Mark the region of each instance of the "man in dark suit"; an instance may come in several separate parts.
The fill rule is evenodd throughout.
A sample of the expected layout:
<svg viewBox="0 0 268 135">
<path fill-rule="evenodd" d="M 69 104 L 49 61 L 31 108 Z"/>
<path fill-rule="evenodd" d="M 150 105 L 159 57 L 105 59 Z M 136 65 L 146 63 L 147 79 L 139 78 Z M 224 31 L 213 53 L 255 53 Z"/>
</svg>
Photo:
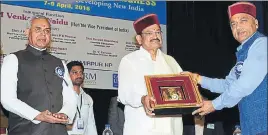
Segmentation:
<svg viewBox="0 0 268 135">
<path fill-rule="evenodd" d="M 47 52 L 47 49 L 51 42 L 51 26 L 49 22 L 49 19 L 43 16 L 34 16 L 34 18 L 30 20 L 29 27 L 24 31 L 28 38 L 27 48 L 8 55 L 4 59 L 1 68 L 1 102 L 4 108 L 9 111 L 8 126 L 8 135 L 68 135 L 65 124 L 67 123 L 71 123 L 76 113 L 76 97 L 70 77 L 66 66 L 64 62 Z"/>
</svg>

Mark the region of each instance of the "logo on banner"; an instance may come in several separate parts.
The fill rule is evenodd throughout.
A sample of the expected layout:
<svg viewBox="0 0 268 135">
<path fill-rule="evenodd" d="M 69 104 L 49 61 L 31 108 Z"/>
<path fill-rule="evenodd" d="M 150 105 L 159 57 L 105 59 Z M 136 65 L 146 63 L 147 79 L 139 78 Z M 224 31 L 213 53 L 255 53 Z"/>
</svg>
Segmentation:
<svg viewBox="0 0 268 135">
<path fill-rule="evenodd" d="M 118 88 L 118 75 L 119 74 L 115 73 L 113 75 L 113 86 L 114 88 Z"/>
<path fill-rule="evenodd" d="M 96 85 L 97 75 L 96 73 L 86 72 L 84 74 L 84 85 Z"/>
</svg>

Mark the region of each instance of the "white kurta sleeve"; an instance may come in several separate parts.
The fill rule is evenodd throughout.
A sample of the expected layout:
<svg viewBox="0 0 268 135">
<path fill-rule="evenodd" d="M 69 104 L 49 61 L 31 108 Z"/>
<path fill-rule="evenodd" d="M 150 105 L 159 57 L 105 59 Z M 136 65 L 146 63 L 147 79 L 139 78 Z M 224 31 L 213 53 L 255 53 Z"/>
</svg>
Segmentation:
<svg viewBox="0 0 268 135">
<path fill-rule="evenodd" d="M 118 79 L 119 83 L 118 92 L 119 101 L 124 104 L 133 107 L 140 107 L 142 106 L 141 99 L 142 96 L 144 96 L 136 91 L 139 91 L 135 85 L 137 73 L 134 69 L 132 63 L 126 59 L 123 58 L 120 63 L 118 73 Z"/>
<path fill-rule="evenodd" d="M 38 124 L 41 122 L 33 119 L 41 112 L 33 108 L 24 102 L 17 98 L 17 85 L 18 77 L 17 79 L 18 65 L 18 61 L 17 57 L 13 54 L 10 54 L 4 58 L 3 63 L 1 69 L 1 102 L 4 108 L 13 113 L 21 117 L 31 121 L 36 124 Z"/>
<path fill-rule="evenodd" d="M 59 112 L 59 113 L 63 113 L 67 115 L 69 119 L 69 124 L 71 124 L 72 123 L 75 116 L 77 103 L 77 100 L 75 91 L 73 89 L 73 85 L 69 75 L 68 70 L 64 62 L 63 63 L 65 72 L 64 73 L 64 80 L 62 84 L 63 85 L 63 89 L 62 93 L 63 97 L 63 104 L 62 108 Z"/>
</svg>

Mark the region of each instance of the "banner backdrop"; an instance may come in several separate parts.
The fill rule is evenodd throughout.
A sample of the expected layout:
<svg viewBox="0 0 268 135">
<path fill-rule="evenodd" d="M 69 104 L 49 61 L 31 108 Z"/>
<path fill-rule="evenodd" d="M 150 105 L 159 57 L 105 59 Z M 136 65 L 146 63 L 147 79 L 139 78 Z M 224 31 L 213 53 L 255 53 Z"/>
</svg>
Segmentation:
<svg viewBox="0 0 268 135">
<path fill-rule="evenodd" d="M 30 1 L 24 2 L 16 1 L 5 1 L 1 3 L 1 48 L 4 57 L 8 54 L 25 48 L 27 42 L 27 38 L 24 34 L 24 31 L 33 15 L 39 14 L 48 17 L 52 26 L 52 44 L 49 52 L 59 58 L 67 62 L 75 60 L 81 61 L 85 67 L 85 80 L 84 87 L 87 88 L 110 89 L 117 89 L 118 85 L 117 76 L 117 72 L 120 61 L 123 56 L 137 49 L 134 41 L 135 33 L 133 26 L 133 21 L 146 14 L 153 13 L 158 15 L 163 33 L 164 44 L 162 50 L 166 53 L 166 3 L 162 1 L 157 2 L 155 1 L 74 1 Z"/>
</svg>

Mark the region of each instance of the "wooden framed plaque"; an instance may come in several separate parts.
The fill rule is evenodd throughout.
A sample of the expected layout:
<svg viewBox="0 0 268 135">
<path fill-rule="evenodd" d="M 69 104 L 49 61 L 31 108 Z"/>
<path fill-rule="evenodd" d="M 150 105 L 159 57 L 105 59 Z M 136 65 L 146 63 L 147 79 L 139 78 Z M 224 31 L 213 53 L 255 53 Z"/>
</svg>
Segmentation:
<svg viewBox="0 0 268 135">
<path fill-rule="evenodd" d="M 202 103 L 202 99 L 200 94 L 198 88 L 191 77 L 192 76 L 186 75 L 181 75 L 175 74 L 173 75 L 155 75 L 145 76 L 145 79 L 148 92 L 148 95 L 154 97 L 156 101 L 154 108 L 154 111 L 155 115 L 166 115 L 187 114 L 191 114 L 196 108 L 197 110 L 196 104 Z"/>
</svg>

